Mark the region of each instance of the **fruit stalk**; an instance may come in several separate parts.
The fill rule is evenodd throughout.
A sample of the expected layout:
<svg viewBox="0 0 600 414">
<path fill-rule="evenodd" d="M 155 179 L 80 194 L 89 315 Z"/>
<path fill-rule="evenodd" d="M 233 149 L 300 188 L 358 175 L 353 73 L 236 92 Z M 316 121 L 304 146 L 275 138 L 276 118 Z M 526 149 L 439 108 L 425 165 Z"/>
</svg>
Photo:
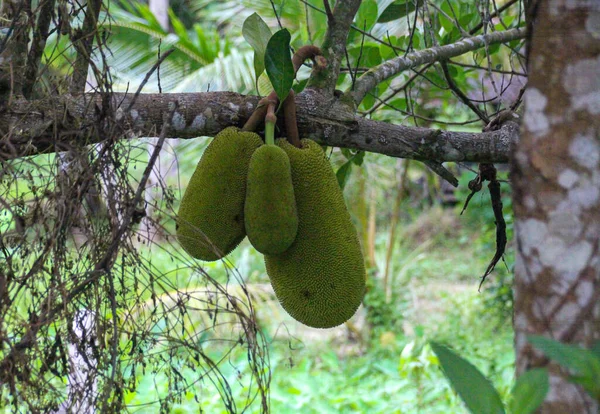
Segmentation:
<svg viewBox="0 0 600 414">
<path fill-rule="evenodd" d="M 267 113 L 265 117 L 265 141 L 267 145 L 275 145 L 274 134 L 275 125 L 277 121 L 277 118 L 275 114 L 275 109 L 277 104 L 277 100 L 270 100 L 267 106 Z"/>
</svg>

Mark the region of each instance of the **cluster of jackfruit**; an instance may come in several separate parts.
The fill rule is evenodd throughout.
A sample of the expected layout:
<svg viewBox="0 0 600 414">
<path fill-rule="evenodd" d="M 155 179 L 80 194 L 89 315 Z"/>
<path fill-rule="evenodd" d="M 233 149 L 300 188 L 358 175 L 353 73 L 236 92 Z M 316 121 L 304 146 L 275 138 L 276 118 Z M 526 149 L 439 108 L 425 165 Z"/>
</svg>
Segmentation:
<svg viewBox="0 0 600 414">
<path fill-rule="evenodd" d="M 365 288 L 365 269 L 360 244 L 334 173 L 321 147 L 314 141 L 302 139 L 302 148 L 295 147 L 282 138 L 274 145 L 264 144 L 257 134 L 227 128 L 217 135 L 202 157 L 186 191 L 178 215 L 178 239 L 186 251 L 194 257 L 204 260 L 216 260 L 223 257 L 236 247 L 246 234 L 255 248 L 264 255 L 267 272 L 276 295 L 282 306 L 292 317 L 308 326 L 319 328 L 333 327 L 343 323 L 353 315 L 361 303 Z"/>
</svg>

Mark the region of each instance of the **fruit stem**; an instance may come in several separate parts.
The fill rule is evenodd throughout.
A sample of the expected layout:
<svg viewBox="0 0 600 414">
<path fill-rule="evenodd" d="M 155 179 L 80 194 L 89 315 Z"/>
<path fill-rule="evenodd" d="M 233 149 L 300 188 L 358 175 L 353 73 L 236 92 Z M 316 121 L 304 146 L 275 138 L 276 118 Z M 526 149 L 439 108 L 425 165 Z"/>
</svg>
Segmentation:
<svg viewBox="0 0 600 414">
<path fill-rule="evenodd" d="M 275 125 L 277 121 L 277 118 L 275 114 L 275 109 L 277 105 L 277 100 L 270 100 L 267 106 L 267 113 L 265 117 L 265 141 L 267 145 L 275 145 L 274 136 Z"/>
<path fill-rule="evenodd" d="M 313 61 L 315 69 L 320 70 L 327 66 L 327 61 L 322 55 L 322 51 L 317 46 L 311 45 L 305 45 L 296 50 L 292 58 L 295 74 L 299 69 L 305 60 L 310 59 Z"/>
<path fill-rule="evenodd" d="M 258 104 L 256 108 L 242 128 L 243 131 L 256 131 L 257 129 L 264 120 L 267 112 L 267 107 L 270 101 L 277 100 L 277 96 L 274 90 L 266 97 L 261 99 Z"/>
</svg>

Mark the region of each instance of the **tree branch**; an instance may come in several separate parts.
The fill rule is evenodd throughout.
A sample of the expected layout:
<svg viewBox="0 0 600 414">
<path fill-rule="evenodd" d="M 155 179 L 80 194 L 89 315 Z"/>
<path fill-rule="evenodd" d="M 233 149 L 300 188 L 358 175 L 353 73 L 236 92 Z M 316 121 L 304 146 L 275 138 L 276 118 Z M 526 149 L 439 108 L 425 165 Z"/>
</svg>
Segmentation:
<svg viewBox="0 0 600 414">
<path fill-rule="evenodd" d="M 38 70 L 43 52 L 45 47 L 49 32 L 49 28 L 55 3 L 55 0 L 42 0 L 35 30 L 34 29 L 33 38 L 27 59 L 27 63 L 25 71 L 25 79 L 23 89 L 23 95 L 28 98 L 30 97 L 37 79 L 38 74 Z"/>
<path fill-rule="evenodd" d="M 308 83 L 308 87 L 321 89 L 330 96 L 333 96 L 340 70 L 341 62 L 345 49 L 350 28 L 355 15 L 357 12 L 361 2 L 360 0 L 338 0 L 335 5 L 333 11 L 334 20 L 328 22 L 328 28 L 321 49 L 328 63 L 328 69 L 313 73 Z"/>
<path fill-rule="evenodd" d="M 296 96 L 299 136 L 313 139 L 324 145 L 357 149 L 396 157 L 438 162 L 453 161 L 506 163 L 509 159 L 511 148 L 518 140 L 518 125 L 512 121 L 498 131 L 479 133 L 454 132 L 424 128 L 414 128 L 366 119 L 351 112 L 346 104 L 337 100 L 323 107 L 323 98 L 316 90 L 308 90 Z M 0 160 L 8 160 L 30 155 L 67 150 L 71 147 L 101 142 L 103 138 L 94 133 L 97 114 L 103 112 L 103 97 L 99 94 L 87 94 L 78 96 L 64 95 L 59 98 L 35 101 L 17 100 L 0 116 Z M 163 114 L 169 113 L 169 103 L 174 101 L 179 104 L 170 121 L 173 126 L 167 133 L 167 138 L 194 138 L 200 136 L 213 136 L 226 127 L 233 125 L 242 126 L 257 106 L 260 98 L 229 92 L 209 92 L 188 94 L 140 94 L 128 111 L 134 94 L 112 94 L 112 105 L 116 112 L 113 116 L 122 123 L 125 138 L 149 137 L 164 128 Z"/>
<path fill-rule="evenodd" d="M 70 89 L 71 93 L 80 93 L 84 92 L 87 78 L 89 62 L 90 62 L 94 38 L 96 34 L 99 14 L 102 4 L 102 0 L 88 0 L 83 24 L 81 29 L 72 37 L 72 42 L 77 51 L 77 56 L 73 68 L 72 81 Z"/>
<path fill-rule="evenodd" d="M 356 83 L 353 91 L 346 92 L 357 106 L 363 100 L 367 93 L 383 81 L 396 75 L 405 70 L 424 64 L 461 55 L 468 52 L 481 48 L 488 44 L 502 43 L 524 38 L 526 32 L 522 29 L 511 29 L 506 31 L 496 32 L 464 39 L 450 45 L 439 46 L 410 53 L 405 56 L 400 56 L 389 60 L 369 70 L 358 79 Z"/>
</svg>

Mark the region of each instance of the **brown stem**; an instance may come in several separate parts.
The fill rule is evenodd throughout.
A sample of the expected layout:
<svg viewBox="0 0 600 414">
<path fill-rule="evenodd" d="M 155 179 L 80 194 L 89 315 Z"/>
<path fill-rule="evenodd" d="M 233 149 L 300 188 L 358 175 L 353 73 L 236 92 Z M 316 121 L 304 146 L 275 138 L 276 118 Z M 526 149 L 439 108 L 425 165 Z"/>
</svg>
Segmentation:
<svg viewBox="0 0 600 414">
<path fill-rule="evenodd" d="M 293 145 L 298 148 L 302 147 L 298 131 L 296 113 L 295 94 L 292 89 L 283 104 L 284 117 L 285 121 L 286 132 L 288 141 Z"/>
<path fill-rule="evenodd" d="M 270 99 L 272 100 L 268 100 L 267 107 L 267 109 L 265 119 L 265 123 L 267 122 L 271 123 L 276 124 L 277 120 L 277 118 L 275 114 L 275 110 L 276 110 L 278 104 L 277 99 Z"/>
<path fill-rule="evenodd" d="M 267 97 L 263 98 L 259 101 L 258 105 L 252 114 L 244 125 L 242 129 L 244 131 L 256 131 L 265 119 L 267 112 L 267 107 L 270 101 L 277 101 L 277 96 L 274 90 Z"/>
<path fill-rule="evenodd" d="M 292 62 L 294 67 L 294 71 L 296 74 L 301 66 L 307 59 L 311 59 L 315 65 L 313 69 L 320 70 L 327 66 L 327 60 L 322 56 L 322 52 L 320 48 L 316 46 L 312 45 L 305 45 L 296 50 L 292 58 Z"/>
</svg>

